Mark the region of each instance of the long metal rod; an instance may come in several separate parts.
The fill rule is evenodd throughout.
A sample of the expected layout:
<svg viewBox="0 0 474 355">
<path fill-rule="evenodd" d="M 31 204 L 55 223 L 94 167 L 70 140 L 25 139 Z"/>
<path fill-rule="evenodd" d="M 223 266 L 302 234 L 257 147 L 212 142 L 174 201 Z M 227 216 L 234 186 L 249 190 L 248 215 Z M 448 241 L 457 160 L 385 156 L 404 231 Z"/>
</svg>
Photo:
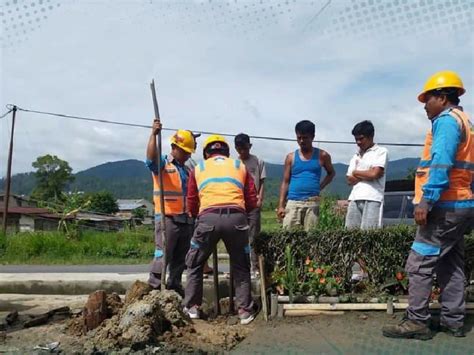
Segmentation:
<svg viewBox="0 0 474 355">
<path fill-rule="evenodd" d="M 12 124 L 10 141 L 7 168 L 7 174 L 5 184 L 5 192 L 4 203 L 3 220 L 2 231 L 5 237 L 6 237 L 8 214 L 9 196 L 10 194 L 11 176 L 12 161 L 13 149 L 14 131 L 17 107 L 13 105 L 12 116 Z"/>
<path fill-rule="evenodd" d="M 162 140 L 161 129 L 156 137 L 157 155 L 158 176 L 160 188 L 160 195 L 159 193 L 161 210 L 160 223 L 160 229 L 162 241 L 163 255 L 163 266 L 161 276 L 161 289 L 162 291 L 166 289 L 166 282 L 167 260 L 167 244 L 166 233 L 165 212 L 164 193 L 162 168 Z M 153 79 L 150 85 L 152 96 L 155 116 L 155 120 L 161 121 L 160 116 L 156 94 L 154 81 Z"/>
</svg>

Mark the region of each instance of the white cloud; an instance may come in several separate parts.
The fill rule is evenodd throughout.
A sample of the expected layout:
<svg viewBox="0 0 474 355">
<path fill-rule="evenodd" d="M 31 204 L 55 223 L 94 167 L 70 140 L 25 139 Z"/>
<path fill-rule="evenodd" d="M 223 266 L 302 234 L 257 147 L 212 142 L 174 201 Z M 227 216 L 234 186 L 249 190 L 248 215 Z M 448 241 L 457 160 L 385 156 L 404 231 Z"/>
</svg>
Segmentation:
<svg viewBox="0 0 474 355">
<path fill-rule="evenodd" d="M 378 141 L 421 143 L 429 124 L 416 97 L 426 78 L 437 70 L 451 68 L 461 73 L 468 91 L 462 100 L 467 110 L 473 112 L 473 31 L 457 31 L 443 23 L 436 24 L 436 13 L 449 10 L 451 15 L 472 13 L 472 7 L 455 6 L 432 10 L 428 0 L 423 14 L 419 7 L 386 6 L 381 10 L 377 4 L 354 10 L 355 2 L 333 2 L 315 19 L 316 14 L 327 1 L 298 2 L 276 1 L 194 2 L 69 2 L 58 8 L 21 44 L 4 48 L 2 54 L 0 105 L 15 103 L 23 107 L 139 124 L 151 124 L 153 113 L 149 83 L 153 77 L 156 81 L 161 114 L 165 127 L 232 133 L 246 132 L 252 135 L 293 137 L 295 123 L 302 119 L 312 119 L 317 125 L 317 139 L 352 141 L 351 128 L 359 120 L 370 119 L 375 123 Z M 75 171 L 108 161 L 130 158 L 143 159 L 149 130 L 69 120 L 19 112 L 15 140 L 14 172 L 28 171 L 38 155 L 52 152 L 69 161 Z M 286 153 L 297 148 L 295 143 L 254 140 L 254 152 L 270 162 L 282 162 Z M 333 155 L 333 161 L 348 162 L 355 146 L 320 144 Z M 5 175 L 8 140 L 8 120 L 0 120 L 1 136 L 0 173 Z M 391 158 L 420 155 L 417 148 L 391 148 Z M 433 15 L 426 21 L 424 13 Z"/>
</svg>

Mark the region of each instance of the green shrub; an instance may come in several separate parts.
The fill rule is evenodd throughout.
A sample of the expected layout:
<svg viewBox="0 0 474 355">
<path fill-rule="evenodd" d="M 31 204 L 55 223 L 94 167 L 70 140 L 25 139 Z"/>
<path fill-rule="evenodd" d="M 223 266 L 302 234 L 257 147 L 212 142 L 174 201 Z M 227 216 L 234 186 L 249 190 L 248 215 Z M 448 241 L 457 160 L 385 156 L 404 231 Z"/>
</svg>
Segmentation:
<svg viewBox="0 0 474 355">
<path fill-rule="evenodd" d="M 344 227 L 345 217 L 343 212 L 337 208 L 337 199 L 333 197 L 325 196 L 320 199 L 318 229 L 331 229 L 340 228 Z"/>
<path fill-rule="evenodd" d="M 381 286 L 389 279 L 393 278 L 404 266 L 415 235 L 415 226 L 397 226 L 367 231 L 359 230 L 349 230 L 344 228 L 328 229 L 316 229 L 307 233 L 302 230 L 281 230 L 261 233 L 254 243 L 254 247 L 257 253 L 262 254 L 265 258 L 267 272 L 271 273 L 276 270 L 281 273 L 285 271 L 288 258 L 284 253 L 288 245 L 291 251 L 298 274 L 298 278 L 302 283 L 305 279 L 305 261 L 308 257 L 320 265 L 329 265 L 333 274 L 342 278 L 342 285 L 346 291 L 350 290 L 350 277 L 352 273 L 352 266 L 360 259 L 364 260 L 369 276 L 369 281 L 372 285 Z M 465 237 L 466 243 L 466 270 L 472 270 L 474 263 L 474 234 Z"/>
</svg>

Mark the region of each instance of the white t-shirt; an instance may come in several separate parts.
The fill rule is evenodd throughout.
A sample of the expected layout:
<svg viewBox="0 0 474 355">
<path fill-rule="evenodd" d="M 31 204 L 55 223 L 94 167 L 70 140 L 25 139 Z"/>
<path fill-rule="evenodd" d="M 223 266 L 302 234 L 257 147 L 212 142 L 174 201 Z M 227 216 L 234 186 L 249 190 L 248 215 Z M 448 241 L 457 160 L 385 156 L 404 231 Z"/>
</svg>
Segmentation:
<svg viewBox="0 0 474 355">
<path fill-rule="evenodd" d="M 361 200 L 376 201 L 380 202 L 383 200 L 385 185 L 387 171 L 386 171 L 388 159 L 388 150 L 375 144 L 370 148 L 361 156 L 360 152 L 357 152 L 351 159 L 347 173 L 349 177 L 354 170 L 370 170 L 371 168 L 378 167 L 384 168 L 384 175 L 378 179 L 370 181 L 361 181 L 354 185 L 348 199 L 351 201 Z"/>
</svg>

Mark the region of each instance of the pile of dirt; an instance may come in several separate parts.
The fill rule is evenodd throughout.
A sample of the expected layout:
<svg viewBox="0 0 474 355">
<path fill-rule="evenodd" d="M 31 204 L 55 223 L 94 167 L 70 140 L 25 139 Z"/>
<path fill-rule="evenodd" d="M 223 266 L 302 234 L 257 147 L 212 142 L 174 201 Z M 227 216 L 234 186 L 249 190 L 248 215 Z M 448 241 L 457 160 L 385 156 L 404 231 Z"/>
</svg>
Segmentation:
<svg viewBox="0 0 474 355">
<path fill-rule="evenodd" d="M 210 322 L 201 320 L 191 321 L 187 315 L 183 313 L 181 297 L 175 291 L 163 291 L 153 290 L 145 283 L 137 281 L 128 290 L 123 301 L 118 294 L 107 295 L 104 291 L 96 291 L 90 295 L 82 313 L 67 323 L 66 327 L 68 335 L 74 335 L 83 339 L 84 352 L 88 353 L 116 351 L 122 349 L 127 349 L 131 351 L 160 352 L 218 352 L 229 350 L 246 337 L 252 327 L 241 327 L 237 319 L 230 320 L 226 317 L 220 317 Z"/>
</svg>

